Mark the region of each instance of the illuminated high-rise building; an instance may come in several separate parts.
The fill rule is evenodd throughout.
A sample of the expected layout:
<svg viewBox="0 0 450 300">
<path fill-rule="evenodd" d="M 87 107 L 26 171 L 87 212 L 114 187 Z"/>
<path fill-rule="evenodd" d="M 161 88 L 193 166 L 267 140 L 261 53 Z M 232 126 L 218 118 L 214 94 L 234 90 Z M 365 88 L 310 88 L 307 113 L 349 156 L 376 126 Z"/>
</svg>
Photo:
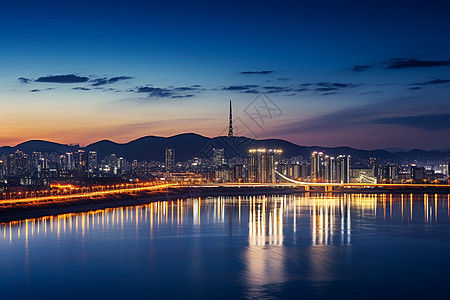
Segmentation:
<svg viewBox="0 0 450 300">
<path fill-rule="evenodd" d="M 378 180 L 380 180 L 382 177 L 382 169 L 380 168 L 379 159 L 374 157 L 371 157 L 370 160 L 370 166 L 373 171 L 373 177 L 374 177 Z"/>
<path fill-rule="evenodd" d="M 60 155 L 58 165 L 59 163 L 59 170 L 67 170 L 67 156 L 65 155 Z"/>
<path fill-rule="evenodd" d="M 243 164 L 237 164 L 233 166 L 233 181 L 238 182 L 243 182 L 244 178 Z"/>
<path fill-rule="evenodd" d="M 249 152 L 247 160 L 248 180 L 250 182 L 258 182 L 258 167 L 257 169 L 258 163 L 258 155 L 257 150 L 253 149 L 252 148 Z"/>
<path fill-rule="evenodd" d="M 426 168 L 417 166 L 414 164 L 412 164 L 410 168 L 411 175 L 411 179 L 416 182 L 420 182 L 426 179 L 426 174 L 425 169 Z"/>
<path fill-rule="evenodd" d="M 277 159 L 281 156 L 282 150 L 276 149 L 250 149 L 248 155 L 247 163 L 248 173 L 248 178 L 249 182 L 260 183 L 275 183 L 276 181 L 275 170 L 278 163 Z"/>
<path fill-rule="evenodd" d="M 87 159 L 86 154 L 84 150 L 78 150 L 78 151 L 74 153 L 74 162 L 75 170 L 77 174 L 78 177 L 82 177 L 85 175 L 86 171 L 86 165 Z"/>
<path fill-rule="evenodd" d="M 36 151 L 31 154 L 31 158 L 30 167 L 31 175 L 35 177 L 40 177 L 43 172 L 47 167 L 47 161 L 43 156 L 41 152 L 36 152 Z"/>
<path fill-rule="evenodd" d="M 97 152 L 95 151 L 89 151 L 88 156 L 88 173 L 92 174 L 95 173 L 98 167 L 98 161 Z"/>
<path fill-rule="evenodd" d="M 74 157 L 72 152 L 68 152 L 67 154 L 66 152 L 66 161 L 67 165 L 66 169 L 69 170 L 74 170 Z"/>
<path fill-rule="evenodd" d="M 131 166 L 132 171 L 136 171 L 138 168 L 138 162 L 137 160 L 133 160 Z"/>
<path fill-rule="evenodd" d="M 339 155 L 336 159 L 337 182 L 345 183 L 349 183 L 350 181 L 350 155 Z"/>
<path fill-rule="evenodd" d="M 125 174 L 127 171 L 127 166 L 128 164 L 126 159 L 122 157 L 121 156 L 118 160 L 118 172 L 121 174 Z"/>
<path fill-rule="evenodd" d="M 327 182 L 335 182 L 337 181 L 337 177 L 336 162 L 335 158 L 327 155 L 325 155 L 324 164 L 323 166 L 324 170 L 324 181 Z"/>
<path fill-rule="evenodd" d="M 4 179 L 2 178 L 6 177 L 6 165 L 5 161 L 0 159 L 0 179 Z"/>
<path fill-rule="evenodd" d="M 324 163 L 324 156 L 323 152 L 318 152 L 316 151 L 311 154 L 311 180 L 314 181 L 322 181 L 324 178 L 324 171 L 323 167 Z"/>
<path fill-rule="evenodd" d="M 300 165 L 296 164 L 292 164 L 288 166 L 288 171 L 287 169 L 288 177 L 289 177 L 293 179 L 297 179 L 301 177 L 300 174 Z"/>
<path fill-rule="evenodd" d="M 310 171 L 310 166 L 307 164 L 300 164 L 299 167 L 299 176 L 302 180 L 306 180 L 304 179 L 308 178 Z"/>
<path fill-rule="evenodd" d="M 218 168 L 225 164 L 224 148 L 219 149 L 217 148 L 213 148 L 213 163 L 214 167 Z"/>
<path fill-rule="evenodd" d="M 31 166 L 32 172 L 38 169 L 40 161 L 40 160 L 42 157 L 42 153 L 40 152 L 33 152 L 31 155 Z"/>
<path fill-rule="evenodd" d="M 167 172 L 173 172 L 175 167 L 175 152 L 173 148 L 166 148 L 165 153 L 165 168 Z"/>
<path fill-rule="evenodd" d="M 115 175 L 118 173 L 118 159 L 116 155 L 116 154 L 113 153 L 106 157 L 106 161 L 107 165 L 109 168 L 109 173 L 111 173 Z"/>
<path fill-rule="evenodd" d="M 350 156 L 341 155 L 336 158 L 331 156 L 325 155 L 321 152 L 313 152 L 311 155 L 311 181 L 316 182 L 341 182 L 346 183 L 350 182 Z"/>
<path fill-rule="evenodd" d="M 8 156 L 8 162 L 7 166 L 8 170 L 8 175 L 14 177 L 21 177 L 26 175 L 28 171 L 28 155 L 19 150 L 16 151 Z"/>
<path fill-rule="evenodd" d="M 398 179 L 399 171 L 398 172 L 398 167 L 396 164 L 392 163 L 388 163 L 385 167 L 385 171 L 384 178 L 387 179 L 392 180 L 390 181 L 396 180 Z"/>
</svg>

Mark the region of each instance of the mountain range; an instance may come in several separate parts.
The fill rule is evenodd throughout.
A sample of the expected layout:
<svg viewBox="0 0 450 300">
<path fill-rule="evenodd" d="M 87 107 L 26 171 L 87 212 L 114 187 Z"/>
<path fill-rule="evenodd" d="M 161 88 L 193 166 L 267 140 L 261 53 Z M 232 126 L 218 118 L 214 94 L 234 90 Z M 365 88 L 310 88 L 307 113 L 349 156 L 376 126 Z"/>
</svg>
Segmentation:
<svg viewBox="0 0 450 300">
<path fill-rule="evenodd" d="M 29 154 L 34 151 L 51 153 L 55 152 L 60 154 L 76 151 L 80 149 L 87 151 L 97 151 L 99 158 L 113 153 L 128 160 L 149 161 L 164 161 L 164 153 L 166 148 L 175 148 L 176 161 L 186 161 L 195 157 L 211 157 L 213 153 L 213 148 L 223 148 L 226 158 L 244 157 L 250 148 L 271 148 L 283 150 L 283 157 L 301 156 L 308 160 L 313 151 L 321 151 L 330 156 L 351 155 L 353 159 L 367 159 L 371 157 L 379 158 L 380 162 L 393 161 L 399 162 L 404 161 L 442 161 L 450 159 L 450 151 L 426 151 L 417 149 L 409 150 L 393 151 L 393 148 L 382 150 L 364 150 L 345 147 L 300 146 L 281 139 L 270 139 L 258 140 L 245 137 L 218 137 L 210 138 L 192 133 L 186 133 L 169 137 L 147 136 L 125 143 L 118 143 L 107 140 L 98 141 L 85 147 L 75 146 L 40 140 L 31 140 L 12 147 L 8 146 L 0 147 L 0 155 L 7 155 L 18 150 Z"/>
</svg>

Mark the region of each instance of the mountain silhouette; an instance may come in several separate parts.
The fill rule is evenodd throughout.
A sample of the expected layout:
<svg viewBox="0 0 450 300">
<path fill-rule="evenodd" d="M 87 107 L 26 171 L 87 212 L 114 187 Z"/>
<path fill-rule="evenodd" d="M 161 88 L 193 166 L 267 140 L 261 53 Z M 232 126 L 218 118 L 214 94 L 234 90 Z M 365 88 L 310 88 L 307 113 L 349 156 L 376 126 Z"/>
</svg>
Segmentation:
<svg viewBox="0 0 450 300">
<path fill-rule="evenodd" d="M 226 137 L 222 136 L 211 138 L 192 133 L 184 133 L 170 137 L 148 136 L 136 139 L 127 143 L 118 143 L 107 140 L 102 140 L 83 147 L 62 144 L 40 140 L 31 140 L 12 147 L 8 146 L 0 147 L 0 155 L 6 155 L 19 150 L 29 154 L 33 151 L 62 154 L 79 150 L 92 151 L 97 151 L 99 159 L 113 153 L 130 161 L 134 160 L 143 161 L 164 161 L 164 153 L 166 148 L 174 148 L 176 160 L 182 162 L 197 157 L 212 157 L 213 148 L 223 148 L 226 158 L 245 157 L 250 148 L 270 148 L 283 150 L 283 157 L 302 156 L 307 161 L 313 151 L 322 151 L 329 156 L 350 155 L 355 159 L 367 159 L 371 157 L 376 157 L 382 161 L 407 161 L 446 160 L 450 159 L 450 151 L 427 151 L 416 149 L 408 151 L 404 150 L 392 153 L 384 150 L 364 150 L 347 147 L 300 146 L 281 139 L 270 139 L 258 140 L 245 137 Z"/>
</svg>

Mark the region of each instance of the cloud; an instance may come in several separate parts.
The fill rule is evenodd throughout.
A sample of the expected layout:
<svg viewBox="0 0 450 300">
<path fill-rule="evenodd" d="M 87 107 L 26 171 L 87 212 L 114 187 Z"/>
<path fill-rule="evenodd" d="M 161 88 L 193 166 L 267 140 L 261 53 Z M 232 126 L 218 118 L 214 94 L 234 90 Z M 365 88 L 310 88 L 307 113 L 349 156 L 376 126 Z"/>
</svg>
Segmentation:
<svg viewBox="0 0 450 300">
<path fill-rule="evenodd" d="M 33 80 L 24 77 L 20 77 L 19 79 L 18 77 L 18 81 L 22 83 L 29 83 Z"/>
<path fill-rule="evenodd" d="M 138 87 L 134 89 L 130 90 L 127 91 L 131 92 L 142 93 L 147 93 L 149 97 L 153 97 L 164 98 L 162 97 L 171 98 L 188 98 L 196 96 L 193 94 L 185 94 L 182 92 L 191 91 L 198 91 L 199 89 L 199 85 L 194 86 L 196 87 L 173 87 L 163 88 L 150 86 Z"/>
<path fill-rule="evenodd" d="M 418 90 L 423 88 L 421 87 L 411 87 L 407 89 L 414 90 Z"/>
<path fill-rule="evenodd" d="M 266 93 L 275 93 L 284 92 L 288 92 L 292 91 L 292 89 L 287 87 L 273 86 L 265 86 L 264 88 L 266 91 Z"/>
<path fill-rule="evenodd" d="M 33 89 L 29 91 L 31 92 L 36 92 L 47 91 L 54 90 L 54 88 L 47 88 L 43 89 Z"/>
<path fill-rule="evenodd" d="M 353 87 L 357 85 L 350 84 L 336 83 L 335 83 L 330 84 L 334 87 L 342 88 Z"/>
<path fill-rule="evenodd" d="M 276 80 L 283 81 L 288 81 L 291 79 L 287 78 L 279 78 Z"/>
<path fill-rule="evenodd" d="M 47 88 L 43 89 L 33 89 L 29 91 L 31 92 L 36 92 L 47 91 L 55 89 L 53 88 Z"/>
<path fill-rule="evenodd" d="M 233 85 L 224 88 L 221 90 L 233 91 L 237 91 L 241 93 L 256 94 L 260 93 L 259 86 L 257 85 Z M 289 92 L 293 91 L 293 89 L 289 87 L 275 86 L 264 86 L 260 88 L 266 93 L 274 93 Z"/>
<path fill-rule="evenodd" d="M 223 88 L 223 90 L 241 91 L 257 88 L 259 86 L 257 85 L 234 85 L 227 87 Z"/>
<path fill-rule="evenodd" d="M 116 82 L 124 80 L 130 79 L 133 77 L 125 76 L 116 76 L 118 77 L 105 78 L 107 77 L 102 78 L 98 78 L 91 80 L 92 84 L 92 86 L 99 86 L 107 84 L 111 84 Z"/>
<path fill-rule="evenodd" d="M 352 88 L 362 85 L 360 84 L 349 83 L 329 82 L 319 82 L 314 84 L 317 86 L 314 90 L 320 92 L 327 92 L 322 94 L 323 96 L 335 94 L 337 93 L 333 91 L 336 91 L 342 88 Z M 301 91 L 303 89 L 301 89 L 297 91 Z M 306 84 L 302 85 L 305 86 L 305 85 Z"/>
<path fill-rule="evenodd" d="M 164 87 L 155 87 L 149 84 L 145 86 L 141 86 L 122 89 L 118 89 L 109 87 L 107 85 L 134 78 L 129 76 L 99 77 L 89 76 L 90 77 L 71 74 L 65 75 L 50 75 L 39 78 L 35 80 L 22 77 L 18 78 L 18 81 L 25 83 L 35 82 L 48 83 L 89 83 L 85 86 L 79 85 L 70 89 L 75 90 L 86 91 L 95 90 L 99 90 L 107 92 L 113 92 L 144 93 L 148 94 L 148 97 L 167 98 L 187 98 L 194 97 L 196 93 L 199 93 L 204 90 L 201 85 L 197 84 L 189 86 L 182 86 L 176 87 L 172 86 Z M 37 92 L 54 89 L 52 88 L 48 88 L 44 89 L 34 89 L 30 92 Z M 257 86 L 250 85 L 247 87 L 255 87 Z"/>
<path fill-rule="evenodd" d="M 338 88 L 334 87 L 320 87 L 322 88 L 317 88 L 314 90 L 319 91 L 325 91 L 323 92 L 338 90 Z"/>
<path fill-rule="evenodd" d="M 188 91 L 199 90 L 200 85 L 194 85 L 196 86 L 186 87 L 187 86 L 181 87 L 177 87 L 173 89 L 176 91 Z"/>
<path fill-rule="evenodd" d="M 169 97 L 174 96 L 173 92 L 171 90 L 164 88 L 150 87 L 146 86 L 148 87 L 138 87 L 136 91 L 138 93 L 148 93 L 149 97 Z"/>
<path fill-rule="evenodd" d="M 172 98 L 189 98 L 195 96 L 191 94 L 186 94 L 188 95 L 176 95 L 170 97 Z"/>
<path fill-rule="evenodd" d="M 450 114 L 429 114 L 427 115 L 421 115 L 402 117 L 398 117 L 382 118 L 376 119 L 372 122 L 379 124 L 395 124 L 424 129 L 424 130 L 429 131 L 440 131 L 450 129 Z"/>
<path fill-rule="evenodd" d="M 240 74 L 249 75 L 260 74 L 258 75 L 263 75 L 270 74 L 274 72 L 273 70 L 265 70 L 263 71 L 246 71 L 238 73 Z"/>
<path fill-rule="evenodd" d="M 83 76 L 79 76 L 72 74 L 68 74 L 66 75 L 50 75 L 37 78 L 39 79 L 34 80 L 27 78 L 21 77 L 17 79 L 22 83 L 38 82 L 41 83 L 80 83 L 91 82 L 91 86 L 95 86 L 97 90 L 98 88 L 96 87 L 114 83 L 123 80 L 131 79 L 133 77 L 125 76 L 119 76 L 107 78 L 108 77 L 99 78 L 95 78 L 90 80 L 89 77 Z M 84 91 L 90 90 L 89 88 L 81 87 L 75 87 L 74 90 L 86 90 Z"/>
<path fill-rule="evenodd" d="M 322 87 L 326 87 L 343 88 L 350 88 L 359 86 L 361 84 L 345 83 L 341 83 L 333 82 L 335 83 L 327 82 L 320 82 L 315 84 Z"/>
<path fill-rule="evenodd" d="M 152 92 L 157 88 L 151 87 L 137 87 L 136 92 L 139 93 L 148 93 Z"/>
<path fill-rule="evenodd" d="M 436 79 L 435 80 L 424 82 L 418 83 L 414 83 L 411 85 L 428 85 L 439 84 L 450 83 L 450 79 Z"/>
<path fill-rule="evenodd" d="M 90 79 L 87 77 L 83 77 L 72 74 L 67 74 L 69 75 L 52 75 L 43 77 L 39 77 L 39 78 L 35 80 L 35 82 L 56 83 L 81 83 L 86 82 Z"/>
<path fill-rule="evenodd" d="M 223 90 L 234 91 L 238 91 L 242 93 L 257 94 L 261 92 L 258 90 L 259 86 L 257 85 L 234 85 L 223 88 Z M 263 86 L 265 87 L 261 87 L 264 91 L 266 93 L 272 93 L 289 92 L 293 91 L 293 89 L 288 87 L 276 86 Z"/>
<path fill-rule="evenodd" d="M 389 65 L 386 67 L 389 69 L 412 68 L 410 67 L 431 67 L 446 66 L 450 66 L 450 60 L 421 60 L 413 59 L 399 58 L 395 58 L 388 62 Z"/>
<path fill-rule="evenodd" d="M 255 94 L 259 94 L 260 92 L 261 91 L 254 89 L 250 89 L 252 90 L 246 90 L 241 93 Z"/>
<path fill-rule="evenodd" d="M 352 70 L 354 72 L 358 72 L 367 71 L 370 67 L 371 69 L 371 65 L 355 65 Z"/>
</svg>

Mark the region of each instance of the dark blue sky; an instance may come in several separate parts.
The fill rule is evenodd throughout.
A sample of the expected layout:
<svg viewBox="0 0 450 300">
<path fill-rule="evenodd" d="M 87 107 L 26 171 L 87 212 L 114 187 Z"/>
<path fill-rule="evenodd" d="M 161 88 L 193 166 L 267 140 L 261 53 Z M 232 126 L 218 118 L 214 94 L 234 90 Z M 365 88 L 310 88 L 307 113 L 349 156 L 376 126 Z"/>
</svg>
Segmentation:
<svg viewBox="0 0 450 300">
<path fill-rule="evenodd" d="M 225 134 L 228 99 L 233 101 L 238 134 L 261 138 L 284 138 L 303 145 L 350 146 L 364 148 L 398 147 L 434 149 L 450 147 L 450 5 L 447 1 L 229 1 L 223 2 L 199 1 L 19 1 L 2 3 L 0 14 L 0 68 L 0 105 L 7 114 L 0 122 L 0 126 L 9 128 L 0 133 L 0 145 L 13 144 L 30 138 L 43 138 L 56 141 L 88 143 L 103 138 L 123 142 L 145 135 L 170 135 L 186 131 L 211 136 Z M 268 98 L 256 98 L 263 91 Z"/>
</svg>

